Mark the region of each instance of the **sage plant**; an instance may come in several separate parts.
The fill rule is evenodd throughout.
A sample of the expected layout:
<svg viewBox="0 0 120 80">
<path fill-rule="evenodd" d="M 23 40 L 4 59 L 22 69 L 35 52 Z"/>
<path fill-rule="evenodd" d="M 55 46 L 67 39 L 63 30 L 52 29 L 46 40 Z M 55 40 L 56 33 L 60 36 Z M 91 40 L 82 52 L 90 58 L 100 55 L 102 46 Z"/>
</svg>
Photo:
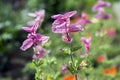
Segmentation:
<svg viewBox="0 0 120 80">
<path fill-rule="evenodd" d="M 41 66 L 37 63 L 39 63 L 46 53 L 46 51 L 43 47 L 42 49 L 42 45 L 46 43 L 49 39 L 49 37 L 47 36 L 45 36 L 39 33 L 37 33 L 37 31 L 39 27 L 42 23 L 44 19 L 45 11 L 46 10 L 42 10 L 38 11 L 34 13 L 29 13 L 28 15 L 33 17 L 36 18 L 32 21 L 30 21 L 26 24 L 31 27 L 22 27 L 23 30 L 27 32 L 28 32 L 27 39 L 25 40 L 20 48 L 21 50 L 25 51 L 29 48 L 32 47 L 33 48 L 33 52 L 34 54 L 33 55 L 34 63 L 36 63 L 36 74 L 35 78 L 36 80 L 40 80 L 41 79 L 40 74 L 42 73 L 38 71 L 38 67 L 39 69 L 38 65 Z"/>
<path fill-rule="evenodd" d="M 85 13 L 82 13 L 82 19 L 81 19 L 75 23 L 73 24 L 71 24 L 70 19 L 71 17 L 77 13 L 77 11 L 71 11 L 64 14 L 61 14 L 53 15 L 52 18 L 55 19 L 55 20 L 52 25 L 52 31 L 55 33 L 61 34 L 62 36 L 62 40 L 69 45 L 68 48 L 69 46 L 68 55 L 69 53 L 71 60 L 69 61 L 71 62 L 67 64 L 69 65 L 64 64 L 62 67 L 62 72 L 65 73 L 66 73 L 67 69 L 68 70 L 75 76 L 76 80 L 78 80 L 78 75 L 77 77 L 78 73 L 78 69 L 80 68 L 80 65 L 77 65 L 75 59 L 74 61 L 73 51 L 72 53 L 73 48 L 71 42 L 72 44 L 72 40 L 71 33 L 82 31 L 84 30 L 85 23 L 86 24 L 88 24 L 93 23 L 89 20 L 87 20 L 86 15 Z M 90 44 L 91 39 L 82 38 L 82 42 L 84 43 L 86 48 L 86 52 L 88 53 L 90 49 L 91 43 Z"/>
</svg>

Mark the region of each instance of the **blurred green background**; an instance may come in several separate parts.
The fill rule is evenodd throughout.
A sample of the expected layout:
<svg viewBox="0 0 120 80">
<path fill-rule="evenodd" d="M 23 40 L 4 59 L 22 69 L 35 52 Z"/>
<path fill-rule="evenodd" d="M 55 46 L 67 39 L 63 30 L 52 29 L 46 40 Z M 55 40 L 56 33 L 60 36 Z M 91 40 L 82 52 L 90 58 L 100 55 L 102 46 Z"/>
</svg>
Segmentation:
<svg viewBox="0 0 120 80">
<path fill-rule="evenodd" d="M 79 14 L 82 12 L 86 12 L 89 16 L 91 19 L 95 14 L 92 10 L 93 5 L 98 1 L 96 0 L 0 0 L 0 80 L 34 80 L 34 69 L 33 71 L 29 71 L 29 67 L 31 69 L 27 64 L 27 68 L 26 65 L 26 64 L 32 61 L 32 54 L 33 54 L 31 49 L 25 52 L 20 51 L 20 47 L 22 43 L 26 38 L 27 33 L 21 30 L 22 25 L 23 26 L 26 26 L 26 22 L 28 22 L 32 18 L 30 18 L 26 15 L 30 12 L 34 12 L 41 9 L 45 9 L 46 13 L 45 15 L 45 19 L 39 31 L 41 33 L 51 37 L 50 39 L 51 43 L 51 47 L 48 48 L 51 50 L 51 56 L 55 56 L 57 58 L 61 59 L 64 57 L 66 57 L 67 56 L 59 53 L 62 53 L 58 50 L 61 48 L 65 46 L 66 46 L 62 41 L 60 35 L 52 33 L 51 29 L 51 25 L 53 21 L 51 18 L 52 15 L 60 13 L 64 13 L 68 11 L 75 10 L 77 10 Z M 112 39 L 107 37 L 103 38 L 107 41 L 104 42 L 100 40 L 100 37 L 95 37 L 94 36 L 93 41 L 95 41 L 92 46 L 91 53 L 95 53 L 99 55 L 101 54 L 106 55 L 107 55 L 110 64 L 112 65 L 116 65 L 119 67 L 120 65 L 120 24 L 119 19 L 120 21 L 120 15 L 119 13 L 120 11 L 117 11 L 118 8 L 120 8 L 120 6 L 115 6 L 120 4 L 120 1 L 118 0 L 105 0 L 110 2 L 115 5 L 108 8 L 105 10 L 112 15 L 112 18 L 108 21 L 102 23 L 104 23 L 106 28 L 114 27 L 116 30 L 116 34 Z M 98 30 L 98 24 L 91 24 L 89 29 L 81 34 L 80 36 L 85 35 L 87 34 L 85 32 L 89 31 L 92 34 Z M 75 39 L 75 45 L 77 45 L 81 44 L 79 37 L 74 37 Z M 95 48 L 102 44 L 104 44 L 100 47 L 102 48 Z M 120 78 L 119 76 L 119 79 L 115 79 L 115 80 L 119 80 Z M 119 1 L 119 4 L 115 4 L 118 3 Z M 119 68 L 118 69 L 119 72 Z"/>
</svg>

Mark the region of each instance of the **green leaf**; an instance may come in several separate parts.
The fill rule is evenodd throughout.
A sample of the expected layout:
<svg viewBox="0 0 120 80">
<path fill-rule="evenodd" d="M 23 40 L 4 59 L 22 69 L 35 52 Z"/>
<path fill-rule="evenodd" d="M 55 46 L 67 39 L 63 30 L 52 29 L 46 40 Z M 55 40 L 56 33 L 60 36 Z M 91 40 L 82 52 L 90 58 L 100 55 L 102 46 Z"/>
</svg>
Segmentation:
<svg viewBox="0 0 120 80">
<path fill-rule="evenodd" d="M 78 50 L 82 48 L 82 46 L 78 46 L 71 49 L 72 53 L 73 52 Z"/>
<path fill-rule="evenodd" d="M 73 75 L 75 72 L 75 68 L 72 66 L 67 66 L 67 68 Z"/>
<path fill-rule="evenodd" d="M 71 52 L 70 48 L 64 48 L 62 49 L 61 49 L 64 53 L 68 54 L 72 53 Z"/>
</svg>

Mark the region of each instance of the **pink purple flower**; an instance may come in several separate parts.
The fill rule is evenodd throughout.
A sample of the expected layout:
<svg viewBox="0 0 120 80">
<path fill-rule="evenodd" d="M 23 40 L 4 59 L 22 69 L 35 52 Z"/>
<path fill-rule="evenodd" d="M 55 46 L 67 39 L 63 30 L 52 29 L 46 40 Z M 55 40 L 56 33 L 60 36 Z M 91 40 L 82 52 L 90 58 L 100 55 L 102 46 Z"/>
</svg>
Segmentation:
<svg viewBox="0 0 120 80">
<path fill-rule="evenodd" d="M 87 24 L 91 24 L 93 22 L 91 20 L 87 20 L 87 14 L 86 13 L 82 13 L 81 16 L 81 20 L 78 21 L 77 24 L 81 24 L 82 25 Z"/>
<path fill-rule="evenodd" d="M 100 19 L 105 19 L 106 20 L 110 18 L 110 15 L 105 12 L 104 7 L 107 7 L 111 5 L 109 2 L 106 2 L 102 0 L 99 0 L 97 4 L 93 7 L 93 11 L 96 11 L 97 13 L 95 16 L 95 18 Z"/>
<path fill-rule="evenodd" d="M 37 20 L 39 23 L 40 24 L 43 22 L 45 14 L 45 10 L 39 10 L 41 11 L 37 11 L 34 13 L 28 13 L 29 16 L 34 17 L 35 17 L 35 20 L 28 22 L 27 24 L 30 26 L 34 25 Z"/>
<path fill-rule="evenodd" d="M 62 73 L 66 73 L 67 71 L 67 65 L 65 64 L 63 64 L 61 69 Z"/>
<path fill-rule="evenodd" d="M 41 46 L 38 45 L 34 47 L 34 52 L 35 52 L 33 56 L 33 59 L 37 59 L 41 58 L 46 54 L 46 50 L 41 47 Z"/>
<path fill-rule="evenodd" d="M 68 12 L 64 14 L 53 15 L 52 18 L 55 19 L 57 19 L 53 22 L 52 26 L 52 30 L 54 33 L 58 33 L 62 34 L 62 38 L 64 42 L 69 43 L 73 42 L 72 41 L 71 34 L 71 32 L 77 32 L 83 30 L 83 27 L 81 25 L 75 24 L 70 24 L 70 17 L 71 17 L 77 13 L 76 11 L 70 11 L 72 12 Z"/>
<path fill-rule="evenodd" d="M 25 40 L 20 48 L 21 50 L 26 51 L 26 50 L 34 45 L 40 45 L 46 43 L 48 41 L 49 37 L 42 35 L 38 33 L 31 33 L 29 34 L 28 35 L 26 40 Z"/>
<path fill-rule="evenodd" d="M 38 28 L 42 23 L 44 19 L 45 11 L 46 10 L 42 10 L 38 11 L 34 13 L 29 13 L 28 15 L 32 17 L 35 17 L 35 20 L 31 21 L 30 21 L 26 24 L 29 26 L 33 26 L 31 28 L 29 27 L 22 27 L 22 29 L 28 32 L 36 32 Z"/>
<path fill-rule="evenodd" d="M 72 41 L 71 34 L 69 33 L 63 33 L 62 36 L 62 40 L 67 43 L 71 43 Z"/>
<path fill-rule="evenodd" d="M 81 40 L 85 46 L 86 51 L 85 51 L 87 54 L 90 50 L 91 46 L 91 37 L 85 38 L 86 37 L 81 37 Z"/>
<path fill-rule="evenodd" d="M 32 26 L 30 27 L 23 27 L 21 28 L 27 32 L 29 32 L 27 36 L 27 39 L 25 40 L 20 48 L 21 50 L 25 51 L 31 47 L 34 47 L 34 53 L 33 57 L 34 59 L 37 58 L 41 58 L 45 55 L 46 51 L 41 47 L 41 45 L 46 43 L 49 39 L 49 37 L 47 36 L 45 36 L 39 33 L 36 33 L 37 30 L 43 21 L 44 19 L 45 11 L 43 10 L 39 10 L 41 11 L 38 11 L 34 13 L 29 13 L 29 16 L 35 17 L 35 20 L 28 22 L 28 26 Z"/>
<path fill-rule="evenodd" d="M 63 14 L 53 15 L 52 18 L 55 19 L 57 19 L 53 22 L 52 27 L 52 31 L 55 33 L 66 33 L 70 24 L 70 17 L 71 17 L 77 13 L 76 11 L 73 11 L 66 13 L 62 15 Z"/>
<path fill-rule="evenodd" d="M 110 14 L 108 14 L 104 11 L 105 10 L 101 8 L 97 14 L 96 13 L 95 18 L 100 19 L 105 19 L 106 20 L 110 18 Z"/>
<path fill-rule="evenodd" d="M 31 32 L 35 33 L 37 30 L 39 26 L 39 22 L 37 20 L 32 27 L 22 27 L 23 30 L 27 32 Z"/>
<path fill-rule="evenodd" d="M 108 7 L 111 5 L 110 2 L 106 2 L 102 0 L 98 0 L 98 3 L 94 5 L 93 10 L 93 11 L 97 11 L 101 8 Z"/>
<path fill-rule="evenodd" d="M 116 32 L 115 28 L 110 28 L 108 31 L 108 35 L 112 37 L 115 36 Z"/>
</svg>

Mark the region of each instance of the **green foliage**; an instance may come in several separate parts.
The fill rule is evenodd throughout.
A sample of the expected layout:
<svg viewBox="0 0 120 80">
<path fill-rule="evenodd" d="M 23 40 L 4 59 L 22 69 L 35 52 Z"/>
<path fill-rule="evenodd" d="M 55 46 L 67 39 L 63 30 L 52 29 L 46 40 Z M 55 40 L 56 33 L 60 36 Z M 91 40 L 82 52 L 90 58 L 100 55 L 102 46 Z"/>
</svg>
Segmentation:
<svg viewBox="0 0 120 80">
<path fill-rule="evenodd" d="M 61 80 L 64 75 L 71 74 L 69 73 L 71 72 L 64 73 L 66 74 L 61 73 L 61 67 L 63 63 L 70 63 L 67 69 L 72 72 L 71 73 L 75 73 L 77 68 L 77 70 L 81 77 L 81 80 L 84 80 L 86 76 L 88 76 L 90 80 L 100 79 L 103 80 L 115 80 L 119 79 L 120 74 L 118 73 L 114 76 L 108 76 L 103 74 L 103 70 L 107 67 L 115 66 L 119 66 L 119 61 L 120 55 L 119 57 L 120 47 L 120 39 L 119 37 L 120 33 L 120 29 L 115 18 L 113 17 L 108 21 L 104 21 L 100 22 L 88 25 L 87 26 L 86 30 L 82 32 L 74 34 L 72 34 L 73 40 L 72 48 L 70 49 L 67 44 L 64 43 L 61 38 L 61 35 L 52 33 L 51 28 L 51 23 L 52 21 L 51 16 L 58 13 L 64 13 L 71 10 L 77 10 L 79 14 L 83 11 L 88 13 L 89 18 L 92 19 L 93 15 L 96 14 L 91 11 L 91 7 L 96 3 L 96 0 L 27 0 L 25 5 L 24 6 L 24 7 L 19 10 L 14 10 L 12 5 L 10 4 L 4 5 L 3 0 L 1 0 L 0 3 L 1 7 L 0 8 L 0 17 L 1 15 L 0 22 L 0 59 L 2 54 L 2 61 L 3 59 L 7 60 L 6 57 L 9 58 L 9 55 L 11 55 L 16 52 L 20 52 L 19 49 L 20 45 L 24 39 L 25 39 L 27 34 L 22 31 L 21 32 L 21 27 L 26 25 L 25 23 L 29 20 L 33 20 L 27 16 L 27 13 L 37 11 L 35 10 L 44 9 L 46 10 L 45 20 L 41 27 L 39 28 L 40 33 L 50 36 L 50 40 L 47 44 L 43 45 L 41 45 L 49 51 L 49 52 L 44 58 L 43 60 L 34 61 L 27 64 L 23 70 L 22 69 L 23 74 L 30 75 L 36 73 L 36 78 L 38 78 L 43 75 L 45 76 L 44 79 L 48 78 L 49 77 L 53 80 Z M 81 53 L 86 50 L 85 49 L 83 44 L 81 43 L 80 38 L 82 36 L 88 36 L 89 33 L 92 37 L 92 45 L 91 50 L 89 54 L 85 56 L 81 56 Z M 108 34 L 104 33 L 104 29 L 108 29 L 112 27 L 116 29 L 116 35 L 113 37 L 108 36 Z M 97 63 L 96 58 L 101 55 L 105 56 L 108 58 L 102 63 Z M 71 68 L 70 53 L 73 52 L 74 62 L 73 66 Z M 0 80 L 12 80 L 11 77 L 5 78 L 1 78 L 0 76 Z M 81 66 L 83 67 L 82 61 L 85 61 L 86 67 L 85 65 L 83 69 L 77 66 Z M 106 10 L 114 16 L 114 13 L 110 10 L 112 9 L 108 9 Z M 6 60 L 5 63 L 3 60 L 2 66 L 6 64 Z M 112 2 L 118 1 L 116 0 L 108 0 Z M 101 23 L 103 24 L 101 27 Z M 1 67 L 4 68 L 4 66 Z M 30 53 L 25 53 L 28 54 Z"/>
</svg>

